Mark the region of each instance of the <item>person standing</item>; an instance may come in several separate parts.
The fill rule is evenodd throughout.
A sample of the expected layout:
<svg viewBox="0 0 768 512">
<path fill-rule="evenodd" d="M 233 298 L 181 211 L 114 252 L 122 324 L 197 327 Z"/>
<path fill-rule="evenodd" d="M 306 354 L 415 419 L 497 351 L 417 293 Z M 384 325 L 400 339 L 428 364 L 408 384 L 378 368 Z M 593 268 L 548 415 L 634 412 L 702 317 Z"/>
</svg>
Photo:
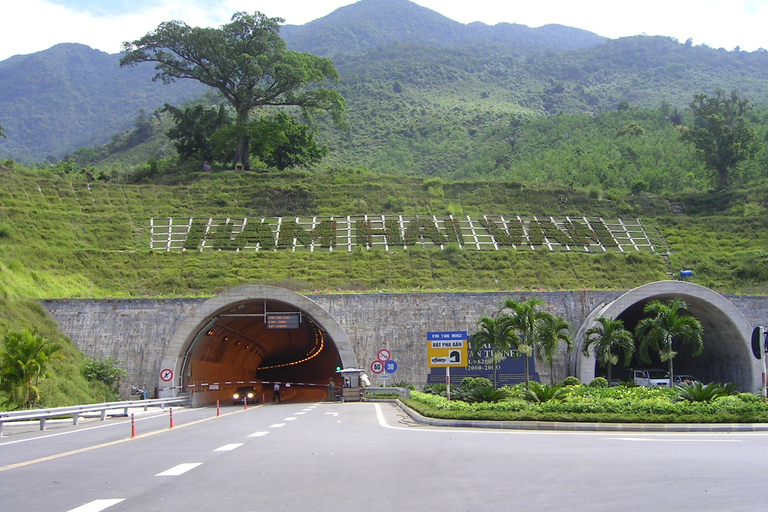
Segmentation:
<svg viewBox="0 0 768 512">
<path fill-rule="evenodd" d="M 335 401 L 335 383 L 333 379 L 334 378 L 330 378 L 328 386 L 329 390 L 328 395 L 328 401 L 332 401 L 331 402 Z"/>
<path fill-rule="evenodd" d="M 273 387 L 274 391 L 272 403 L 276 402 L 274 401 L 281 402 L 280 390 L 280 386 L 279 382 L 275 382 Z"/>
</svg>

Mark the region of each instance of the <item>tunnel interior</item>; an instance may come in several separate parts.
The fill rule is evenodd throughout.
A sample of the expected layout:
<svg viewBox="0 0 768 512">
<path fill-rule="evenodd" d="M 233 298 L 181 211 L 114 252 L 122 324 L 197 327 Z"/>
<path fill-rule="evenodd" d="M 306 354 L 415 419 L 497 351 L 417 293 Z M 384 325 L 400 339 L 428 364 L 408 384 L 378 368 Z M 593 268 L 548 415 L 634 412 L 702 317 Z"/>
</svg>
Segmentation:
<svg viewBox="0 0 768 512">
<path fill-rule="evenodd" d="M 637 324 L 648 315 L 644 311 L 645 305 L 654 300 L 665 303 L 675 298 L 682 298 L 688 306 L 682 314 L 688 314 L 698 319 L 702 326 L 703 352 L 697 356 L 692 356 L 693 346 L 682 343 L 674 344 L 673 348 L 677 353 L 673 360 L 673 370 L 675 375 L 693 375 L 703 383 L 716 382 L 740 382 L 743 391 L 755 391 L 747 388 L 751 380 L 750 353 L 737 327 L 728 315 L 707 301 L 696 297 L 660 294 L 635 303 L 615 317 L 623 321 L 624 328 L 634 334 Z M 636 339 L 636 351 L 629 365 L 624 366 L 622 354 L 618 364 L 612 367 L 612 378 L 626 380 L 628 368 L 657 368 L 666 370 L 669 363 L 660 361 L 658 354 L 650 351 L 651 363 L 640 361 L 637 350 L 638 343 Z M 605 369 L 596 362 L 595 375 L 605 376 Z"/>
<path fill-rule="evenodd" d="M 199 391 L 207 386 L 211 389 L 223 389 L 235 387 L 238 383 L 269 382 L 319 384 L 327 384 L 331 378 L 338 379 L 336 370 L 340 362 L 338 349 L 324 328 L 308 314 L 293 305 L 270 299 L 252 299 L 232 304 L 214 314 L 201 324 L 186 352 L 183 367 L 183 386 Z"/>
</svg>

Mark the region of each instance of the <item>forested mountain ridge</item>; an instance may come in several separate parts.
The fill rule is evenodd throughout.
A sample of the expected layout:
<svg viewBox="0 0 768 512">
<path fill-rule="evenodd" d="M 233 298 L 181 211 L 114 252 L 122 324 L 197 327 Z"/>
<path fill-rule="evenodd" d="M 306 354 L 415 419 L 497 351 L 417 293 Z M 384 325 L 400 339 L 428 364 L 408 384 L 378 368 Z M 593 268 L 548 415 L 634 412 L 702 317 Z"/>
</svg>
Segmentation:
<svg viewBox="0 0 768 512">
<path fill-rule="evenodd" d="M 340 8 L 324 17 L 301 26 L 287 25 L 282 28 L 281 34 L 290 48 L 300 51 L 335 58 L 345 54 L 359 54 L 378 46 L 394 43 L 415 43 L 441 47 L 455 47 L 471 44 L 496 45 L 514 53 L 548 50 L 565 50 L 595 46 L 605 42 L 605 38 L 584 30 L 558 25 L 548 25 L 538 28 L 531 28 L 523 25 L 504 23 L 491 26 L 478 22 L 465 25 L 407 0 L 365 0 Z"/>
<path fill-rule="evenodd" d="M 56 158 L 79 147 L 106 143 L 113 135 L 132 127 L 142 108 L 149 114 L 164 103 L 179 103 L 201 96 L 206 89 L 196 82 L 185 81 L 166 86 L 151 80 L 155 70 L 150 64 L 129 68 L 119 68 L 119 55 L 111 55 L 80 44 L 64 43 L 34 54 L 15 56 L 0 62 L 0 124 L 5 128 L 7 139 L 0 138 L 0 157 L 11 157 L 20 161 L 41 161 L 50 155 Z"/>
<path fill-rule="evenodd" d="M 447 177 L 480 176 L 477 172 L 456 171 L 472 155 L 446 154 L 456 148 L 441 145 L 446 141 L 494 133 L 509 137 L 520 120 L 572 113 L 598 113 L 614 110 L 624 103 L 630 107 L 655 108 L 665 103 L 682 110 L 697 93 L 737 89 L 755 105 L 768 104 L 768 51 L 738 52 L 680 43 L 670 38 L 640 36 L 611 40 L 584 31 L 554 25 L 535 29 L 506 23 L 491 27 L 478 23 L 463 25 L 406 0 L 363 0 L 302 26 L 284 26 L 282 32 L 290 48 L 332 56 L 341 76 L 340 90 L 349 105 L 350 132 L 326 130 L 321 135 L 332 151 L 327 163 L 334 165 L 365 165 L 377 171 L 431 175 L 445 173 Z M 13 158 L 22 162 L 41 162 L 47 157 L 60 158 L 82 146 L 98 146 L 136 123 L 141 108 L 148 115 L 164 103 L 178 104 L 205 91 L 195 82 L 183 81 L 167 86 L 152 81 L 152 65 L 119 68 L 119 55 L 108 55 L 81 45 L 63 44 L 36 54 L 12 57 L 0 63 L 0 122 L 8 138 L 0 140 L 0 158 Z M 404 145 L 415 134 L 432 137 L 430 144 Z M 442 152 L 435 162 L 423 163 L 433 157 L 414 152 L 425 149 Z M 479 145 L 478 152 L 487 153 L 487 146 Z M 480 163 L 469 166 L 480 170 Z"/>
</svg>

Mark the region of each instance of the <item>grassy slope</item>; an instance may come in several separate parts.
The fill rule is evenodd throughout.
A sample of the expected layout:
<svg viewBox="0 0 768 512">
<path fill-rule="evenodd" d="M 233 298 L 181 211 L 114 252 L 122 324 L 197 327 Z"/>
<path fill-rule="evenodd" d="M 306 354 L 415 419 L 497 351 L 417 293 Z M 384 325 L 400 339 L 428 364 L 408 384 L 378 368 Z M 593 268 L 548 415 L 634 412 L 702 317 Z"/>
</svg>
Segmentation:
<svg viewBox="0 0 768 512">
<path fill-rule="evenodd" d="M 768 237 L 764 213 L 738 214 L 714 219 L 706 215 L 670 217 L 666 199 L 615 195 L 606 197 L 567 188 L 528 190 L 515 185 L 480 183 L 444 183 L 440 181 L 346 173 L 219 174 L 184 185 L 125 185 L 72 182 L 57 178 L 33 177 L 1 172 L 0 226 L 7 226 L 7 235 L 0 239 L 0 284 L 7 294 L 32 298 L 55 297 L 121 297 L 210 295 L 236 285 L 252 282 L 281 285 L 300 291 L 329 290 L 410 290 L 625 289 L 668 277 L 667 271 L 692 267 L 696 281 L 724 292 L 765 293 L 767 280 L 762 269 Z M 613 254 L 550 253 L 542 251 L 490 251 L 410 249 L 404 252 L 302 253 L 272 252 L 166 252 L 149 250 L 149 222 L 152 217 L 174 217 L 378 214 L 382 213 L 447 214 L 577 215 L 642 218 L 661 252 L 657 254 Z M 741 196 L 729 200 L 742 206 L 748 200 Z M 662 254 L 670 248 L 671 267 Z"/>
</svg>

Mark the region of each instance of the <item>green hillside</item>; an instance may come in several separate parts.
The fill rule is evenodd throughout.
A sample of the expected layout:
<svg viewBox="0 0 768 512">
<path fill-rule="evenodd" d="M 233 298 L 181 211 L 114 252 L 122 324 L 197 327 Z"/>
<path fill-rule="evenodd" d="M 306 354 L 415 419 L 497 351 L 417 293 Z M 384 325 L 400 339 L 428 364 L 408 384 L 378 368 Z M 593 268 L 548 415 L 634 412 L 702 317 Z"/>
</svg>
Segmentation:
<svg viewBox="0 0 768 512">
<path fill-rule="evenodd" d="M 210 295 L 230 287 L 247 283 L 275 284 L 299 291 L 455 290 L 624 289 L 664 278 L 684 268 L 694 270 L 694 282 L 728 293 L 765 293 L 768 232 L 764 205 L 765 187 L 724 194 L 660 196 L 602 193 L 566 187 L 530 188 L 511 183 L 453 182 L 373 175 L 352 171 L 255 174 L 232 173 L 208 174 L 181 186 L 131 185 L 67 180 L 34 172 L 3 169 L 0 173 L 0 286 L 5 297 L 165 297 Z M 566 216 L 641 219 L 657 251 L 558 251 L 503 248 L 477 251 L 451 243 L 443 249 L 411 246 L 407 250 L 297 251 L 167 251 L 150 248 L 150 223 L 154 218 L 305 217 L 385 214 Z M 670 214 L 670 201 L 694 214 Z"/>
</svg>

